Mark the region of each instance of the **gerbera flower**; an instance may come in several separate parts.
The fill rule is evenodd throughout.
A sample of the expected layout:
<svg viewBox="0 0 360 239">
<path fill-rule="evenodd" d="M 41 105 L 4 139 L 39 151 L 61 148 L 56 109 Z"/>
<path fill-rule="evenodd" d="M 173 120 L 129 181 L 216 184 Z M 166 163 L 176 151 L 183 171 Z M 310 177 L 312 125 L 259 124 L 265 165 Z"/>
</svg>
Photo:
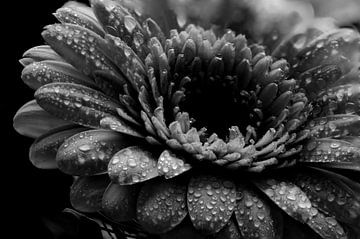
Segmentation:
<svg viewBox="0 0 360 239">
<path fill-rule="evenodd" d="M 71 1 L 55 13 L 60 23 L 45 27 L 42 35 L 47 44 L 30 49 L 24 54 L 22 80 L 35 91 L 35 99 L 24 105 L 14 117 L 14 127 L 20 134 L 37 138 L 30 149 L 30 160 L 37 167 L 47 169 L 56 168 L 74 177 L 70 198 L 72 206 L 92 218 L 101 218 L 122 236 L 178 238 L 360 238 L 360 185 L 351 174 L 360 170 L 359 117 L 359 70 L 360 38 L 358 33 L 350 29 L 335 29 L 325 32 L 315 27 L 286 39 L 278 38 L 265 46 L 227 29 L 210 30 L 189 23 L 184 29 L 177 26 L 175 17 L 166 6 L 150 8 L 152 16 L 147 16 L 127 1 L 91 0 L 91 8 Z"/>
</svg>

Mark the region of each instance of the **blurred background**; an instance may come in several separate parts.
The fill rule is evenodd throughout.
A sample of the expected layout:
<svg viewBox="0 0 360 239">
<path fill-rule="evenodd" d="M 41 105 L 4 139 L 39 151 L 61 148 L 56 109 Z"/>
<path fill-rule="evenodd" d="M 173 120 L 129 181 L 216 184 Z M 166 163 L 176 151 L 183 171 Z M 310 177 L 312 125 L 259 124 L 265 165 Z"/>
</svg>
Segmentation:
<svg viewBox="0 0 360 239">
<path fill-rule="evenodd" d="M 2 69 L 3 73 L 1 81 L 5 83 L 1 89 L 2 91 L 0 105 L 3 117 L 1 117 L 5 126 L 5 144 L 2 143 L 2 161 L 6 163 L 2 165 L 2 197 L 6 199 L 3 205 L 6 212 L 5 221 L 3 225 L 3 235 L 11 235 L 11 238 L 52 238 L 43 224 L 43 218 L 52 217 L 68 206 L 68 194 L 71 178 L 55 171 L 43 171 L 32 166 L 28 159 L 28 149 L 33 139 L 28 139 L 17 134 L 12 127 L 12 119 L 18 109 L 25 103 L 33 98 L 33 92 L 23 84 L 20 76 L 22 68 L 18 61 L 24 51 L 32 47 L 43 43 L 40 33 L 45 25 L 55 22 L 55 18 L 50 14 L 67 1 L 63 0 L 37 0 L 29 1 L 14 2 L 12 6 L 3 7 L 2 36 L 5 40 L 2 51 L 7 53 L 3 57 L 6 62 Z M 179 20 L 194 19 L 200 22 L 213 22 L 221 24 L 227 21 L 249 22 L 253 27 L 256 22 L 259 31 L 267 27 L 266 23 L 275 15 L 288 14 L 292 11 L 297 12 L 301 19 L 305 21 L 312 19 L 314 15 L 324 17 L 335 17 L 337 25 L 354 26 L 359 27 L 360 19 L 360 0 L 212 0 L 168 0 L 170 5 L 179 15 Z M 148 2 L 162 0 L 143 0 Z M 10 16 L 5 12 L 10 11 Z M 252 15 L 253 19 L 248 20 Z"/>
</svg>

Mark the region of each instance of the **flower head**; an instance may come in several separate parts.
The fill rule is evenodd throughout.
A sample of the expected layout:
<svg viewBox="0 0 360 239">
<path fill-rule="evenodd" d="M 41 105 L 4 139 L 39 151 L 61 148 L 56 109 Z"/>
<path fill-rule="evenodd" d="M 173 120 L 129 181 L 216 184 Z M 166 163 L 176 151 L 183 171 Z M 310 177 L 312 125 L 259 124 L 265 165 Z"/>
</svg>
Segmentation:
<svg viewBox="0 0 360 239">
<path fill-rule="evenodd" d="M 300 33 L 268 41 L 265 35 L 260 36 L 265 46 L 229 29 L 208 29 L 189 23 L 183 28 L 176 26 L 176 18 L 163 0 L 152 6 L 145 5 L 142 9 L 128 1 L 91 0 L 91 8 L 72 1 L 54 13 L 60 23 L 45 27 L 42 35 L 47 44 L 30 49 L 24 54 L 22 80 L 35 91 L 35 100 L 24 105 L 14 117 L 14 127 L 20 133 L 37 139 L 30 149 L 30 161 L 39 168 L 55 168 L 75 177 L 69 197 L 73 207 L 84 213 L 99 213 L 111 221 L 112 227 L 140 236 L 159 235 L 164 238 L 203 237 L 211 235 L 216 238 L 286 238 L 297 238 L 299 232 L 305 238 L 348 238 L 359 236 L 360 206 L 359 183 L 345 176 L 352 171 L 360 171 L 359 153 L 360 97 L 359 71 L 360 37 L 354 30 L 337 28 L 327 31 L 314 27 Z M 347 169 L 339 172 L 332 169 Z"/>
</svg>

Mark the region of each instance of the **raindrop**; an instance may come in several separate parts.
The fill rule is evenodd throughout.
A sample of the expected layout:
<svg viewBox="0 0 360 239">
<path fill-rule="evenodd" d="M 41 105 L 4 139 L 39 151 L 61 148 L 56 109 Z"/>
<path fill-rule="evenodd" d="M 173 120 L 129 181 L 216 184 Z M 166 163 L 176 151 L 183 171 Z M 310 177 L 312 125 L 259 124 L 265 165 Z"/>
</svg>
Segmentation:
<svg viewBox="0 0 360 239">
<path fill-rule="evenodd" d="M 133 33 L 131 32 L 135 29 L 136 25 L 136 21 L 132 16 L 128 15 L 129 16 L 125 16 L 124 21 L 125 27 L 128 31 L 129 33 Z"/>
<path fill-rule="evenodd" d="M 258 219 L 263 220 L 265 218 L 265 214 L 263 212 L 259 212 L 257 215 Z"/>
<path fill-rule="evenodd" d="M 131 167 L 136 167 L 137 165 L 136 160 L 133 158 L 129 158 L 128 161 L 128 165 Z"/>
<path fill-rule="evenodd" d="M 287 199 L 294 201 L 296 200 L 296 196 L 293 194 L 288 194 L 287 197 Z"/>
<path fill-rule="evenodd" d="M 82 104 L 78 102 L 77 101 L 74 105 L 78 108 L 81 108 L 82 106 Z"/>
<path fill-rule="evenodd" d="M 247 207 L 251 207 L 253 204 L 254 203 L 250 200 L 246 200 L 245 203 L 246 208 Z"/>
<path fill-rule="evenodd" d="M 307 37 L 303 36 L 298 39 L 297 40 L 297 41 L 293 43 L 294 48 L 299 49 L 303 47 L 306 42 L 306 38 Z"/>
<path fill-rule="evenodd" d="M 91 151 L 91 149 L 90 145 L 86 144 L 84 145 L 82 145 L 78 147 L 79 150 L 83 152 L 88 152 L 90 149 Z"/>
</svg>

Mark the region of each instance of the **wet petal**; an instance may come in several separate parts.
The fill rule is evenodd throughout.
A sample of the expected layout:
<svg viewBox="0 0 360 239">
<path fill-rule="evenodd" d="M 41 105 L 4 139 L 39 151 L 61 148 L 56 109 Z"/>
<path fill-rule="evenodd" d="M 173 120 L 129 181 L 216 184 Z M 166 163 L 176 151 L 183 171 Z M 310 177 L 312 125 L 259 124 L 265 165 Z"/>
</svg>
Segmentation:
<svg viewBox="0 0 360 239">
<path fill-rule="evenodd" d="M 120 150 L 132 144 L 132 140 L 123 135 L 113 131 L 103 130 L 91 130 L 89 131 L 79 133 L 67 139 L 58 150 L 56 157 L 57 165 L 62 172 L 72 175 L 83 176 L 88 176 L 96 174 L 105 173 L 107 170 L 108 164 L 113 155 Z"/>
<path fill-rule="evenodd" d="M 274 211 L 271 211 L 271 205 L 259 195 L 254 191 L 247 187 L 240 184 L 237 189 L 238 193 L 238 201 L 237 208 L 235 211 L 236 219 L 240 230 L 244 238 L 279 238 L 282 232 L 282 221 L 281 215 L 275 215 Z"/>
<path fill-rule="evenodd" d="M 110 183 L 110 184 L 105 191 L 102 198 L 102 203 L 101 212 L 107 217 L 116 222 L 120 222 L 129 221 L 135 218 L 136 214 L 136 200 L 138 188 L 133 186 L 123 186 L 116 183 Z"/>
<path fill-rule="evenodd" d="M 99 211 L 101 209 L 102 197 L 106 189 L 110 182 L 106 176 L 94 176 L 90 177 L 80 177 L 75 179 L 70 189 L 70 201 L 72 206 L 77 210 L 90 213 Z"/>
<path fill-rule="evenodd" d="M 218 232 L 218 233 L 213 236 L 214 239 L 240 239 L 245 238 L 241 235 L 240 231 L 233 218 L 232 218 L 225 227 Z"/>
<path fill-rule="evenodd" d="M 140 133 L 134 128 L 117 118 L 112 116 L 108 116 L 101 119 L 100 124 L 101 127 L 107 129 L 108 129 L 121 133 L 137 137 L 143 138 L 144 136 Z"/>
<path fill-rule="evenodd" d="M 317 115 L 323 116 L 337 114 L 357 114 L 360 112 L 360 108 L 358 103 L 360 99 L 360 84 L 355 83 L 353 84 L 348 84 L 344 85 L 336 86 L 320 93 L 319 94 L 314 103 L 314 114 Z"/>
<path fill-rule="evenodd" d="M 236 188 L 234 183 L 228 180 L 219 177 L 204 175 L 196 176 L 191 179 L 188 188 L 187 197 L 187 201 L 190 218 L 195 228 L 205 234 L 213 234 L 220 231 L 228 222 L 236 206 Z"/>
<path fill-rule="evenodd" d="M 106 31 L 113 36 L 121 38 L 129 46 L 143 59 L 147 56 L 148 50 L 146 43 L 147 41 L 147 37 L 144 30 L 141 25 L 137 20 L 126 8 L 122 3 L 113 1 L 105 0 L 92 0 L 91 3 L 93 9 L 99 21 L 103 26 Z"/>
<path fill-rule="evenodd" d="M 116 37 L 110 35 L 106 35 L 106 44 L 104 47 L 104 54 L 116 64 L 124 75 L 137 91 L 143 86 L 149 87 L 148 83 L 145 78 L 146 78 L 146 72 L 144 64 L 134 51 L 123 41 Z"/>
<path fill-rule="evenodd" d="M 140 147 L 136 146 L 132 146 L 122 150 L 116 153 L 111 160 L 108 166 L 108 173 L 112 181 L 119 183 L 121 185 L 129 185 L 134 184 L 148 180 L 158 176 L 158 173 L 156 165 L 156 159 L 152 153 Z"/>
<path fill-rule="evenodd" d="M 300 188 L 293 184 L 289 182 L 283 181 L 279 181 L 274 179 L 270 179 L 266 181 L 255 181 L 255 183 L 258 187 L 261 190 L 277 205 L 285 212 L 293 218 L 303 223 L 305 223 L 313 229 L 317 233 L 324 238 L 338 238 L 345 239 L 346 237 L 345 233 L 343 229 L 339 223 L 332 217 L 328 217 L 321 213 L 313 206 L 311 202 L 307 196 Z"/>
<path fill-rule="evenodd" d="M 176 156 L 176 155 L 166 150 L 160 155 L 160 156 L 157 163 L 157 167 L 159 172 L 159 175 L 164 175 L 166 179 L 169 179 L 177 176 L 191 169 L 191 165 L 185 162 L 185 160 Z"/>
<path fill-rule="evenodd" d="M 95 83 L 89 78 L 77 71 L 74 67 L 67 63 L 56 61 L 45 60 L 47 61 L 35 62 L 26 66 L 22 72 L 21 76 L 23 81 L 31 88 L 36 90 L 43 85 L 56 82 L 74 83 L 79 84 L 90 87 L 96 89 L 97 87 Z"/>
<path fill-rule="evenodd" d="M 160 238 L 163 239 L 185 239 L 183 238 L 190 239 L 203 239 L 207 238 L 203 235 L 199 233 L 200 232 L 196 230 L 191 223 L 190 219 L 187 216 L 182 223 L 174 228 L 174 229 L 164 234 L 160 235 Z"/>
<path fill-rule="evenodd" d="M 300 82 L 300 87 L 306 90 L 307 94 L 307 96 L 311 99 L 315 98 L 320 91 L 322 91 L 327 88 L 331 87 L 332 84 L 342 76 L 342 72 L 340 68 L 338 66 L 334 65 L 322 65 L 315 67 L 306 71 L 299 76 L 298 79 Z"/>
<path fill-rule="evenodd" d="M 34 143 L 30 146 L 29 155 L 30 160 L 35 167 L 43 169 L 53 169 L 57 168 L 56 158 L 57 150 L 66 139 L 82 131 L 87 130 L 84 128 L 77 128 L 65 126 L 51 130 L 45 134 L 36 139 Z"/>
<path fill-rule="evenodd" d="M 335 216 L 339 220 L 355 227 L 360 227 L 360 199 L 359 195 L 338 178 L 333 173 L 329 174 L 324 171 L 314 170 L 305 172 L 297 173 L 294 179 L 294 181 L 307 195 L 312 202 L 316 203 L 316 207 Z"/>
<path fill-rule="evenodd" d="M 186 185 L 183 180 L 166 180 L 158 179 L 146 183 L 141 189 L 138 197 L 137 206 L 137 218 L 140 224 L 149 232 L 155 234 L 161 234 L 169 231 L 181 223 L 187 214 L 186 199 Z"/>
<path fill-rule="evenodd" d="M 94 32 L 103 37 L 105 33 L 101 26 L 98 22 L 94 14 L 93 13 L 91 8 L 85 5 L 80 5 L 78 2 L 76 5 L 67 3 L 69 4 L 64 4 L 66 5 L 61 8 L 57 9 L 56 13 L 54 13 L 54 15 L 60 22 L 64 23 L 68 23 L 78 25 L 86 28 Z"/>
<path fill-rule="evenodd" d="M 100 120 L 106 116 L 117 115 L 116 109 L 119 104 L 109 97 L 100 92 L 87 87 L 76 84 L 68 83 L 51 83 L 41 87 L 34 93 L 38 104 L 48 112 L 63 119 L 85 126 L 96 128 L 100 127 Z"/>
<path fill-rule="evenodd" d="M 337 29 L 323 34 L 306 47 L 300 51 L 297 57 L 298 61 L 297 64 L 296 71 L 300 72 L 304 72 L 304 71 L 319 65 L 324 65 L 331 64 L 340 66 L 343 72 L 347 71 L 351 65 L 350 61 L 353 53 L 359 50 L 360 44 L 359 35 L 356 31 L 349 29 Z"/>
<path fill-rule="evenodd" d="M 360 116 L 356 115 L 344 114 L 339 114 L 337 115 L 331 115 L 323 117 L 313 119 L 307 124 L 306 129 L 310 130 L 311 137 L 319 138 L 326 138 L 328 137 L 339 138 L 347 136 L 360 136 Z"/>
<path fill-rule="evenodd" d="M 59 55 L 48 45 L 40 45 L 42 46 L 37 46 L 30 49 L 26 51 L 23 55 L 24 58 L 20 61 L 25 63 L 27 64 L 22 64 L 25 66 L 34 62 L 38 62 L 47 60 L 58 61 L 64 61 L 64 59 Z"/>
<path fill-rule="evenodd" d="M 50 46 L 69 63 L 86 75 L 91 77 L 96 70 L 108 70 L 116 75 L 116 71 L 112 64 L 104 55 L 101 51 L 101 47 L 104 43 L 105 40 L 95 33 L 81 26 L 69 24 L 55 24 L 46 27 L 42 34 L 43 37 Z"/>
<path fill-rule="evenodd" d="M 58 118 L 49 114 L 38 105 L 34 99 L 21 107 L 17 112 L 14 117 L 13 122 L 13 126 L 16 131 L 20 134 L 28 137 L 35 138 L 39 137 L 44 134 L 53 129 L 64 126 L 69 126 L 73 123 Z"/>
<path fill-rule="evenodd" d="M 342 140 L 332 139 L 314 139 L 309 141 L 305 146 L 303 150 L 298 162 L 312 164 L 321 167 L 339 168 L 343 168 L 358 171 L 360 170 L 360 148 L 350 142 Z"/>
</svg>

